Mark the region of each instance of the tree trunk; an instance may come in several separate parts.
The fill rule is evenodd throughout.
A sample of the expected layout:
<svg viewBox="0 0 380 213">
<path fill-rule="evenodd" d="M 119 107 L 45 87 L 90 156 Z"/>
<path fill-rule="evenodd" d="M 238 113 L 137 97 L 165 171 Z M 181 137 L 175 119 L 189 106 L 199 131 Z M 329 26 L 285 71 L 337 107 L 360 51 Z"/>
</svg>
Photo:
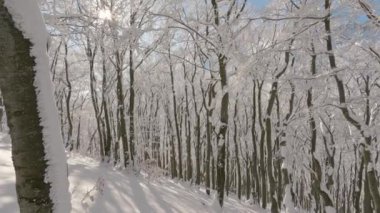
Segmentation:
<svg viewBox="0 0 380 213">
<path fill-rule="evenodd" d="M 193 171 L 192 165 L 191 152 L 191 133 L 190 114 L 189 105 L 188 92 L 188 88 L 186 83 L 185 81 L 185 95 L 186 109 L 185 107 L 186 115 L 185 123 L 186 147 L 186 180 L 191 180 Z M 183 63 L 184 72 L 184 76 L 186 82 L 186 75 L 185 65 Z M 207 190 L 207 185 L 206 187 L 206 192 Z"/>
<path fill-rule="evenodd" d="M 262 203 L 261 201 L 262 208 L 266 209 L 267 203 L 267 188 L 265 160 L 265 129 L 263 124 L 262 113 L 262 97 L 261 99 L 262 93 L 262 89 L 264 82 L 259 83 L 258 81 L 258 115 L 259 123 L 261 131 L 260 136 L 260 165 L 261 185 L 261 197 Z"/>
<path fill-rule="evenodd" d="M 130 88 L 129 107 L 129 111 L 128 111 L 130 122 L 129 128 L 129 132 L 130 156 L 132 162 L 134 165 L 134 161 L 135 149 L 135 133 L 134 118 L 135 98 L 134 79 L 134 74 L 135 70 L 133 62 L 133 51 L 134 50 L 130 49 L 129 54 L 129 70 L 130 84 Z"/>
<path fill-rule="evenodd" d="M 102 72 L 103 77 L 102 82 L 102 104 L 104 115 L 105 124 L 104 147 L 104 151 L 105 157 L 109 160 L 111 156 L 111 150 L 112 136 L 111 129 L 109 112 L 107 99 L 108 95 L 108 83 L 106 64 L 106 57 L 104 45 L 102 43 L 101 47 L 102 59 Z"/>
<path fill-rule="evenodd" d="M 241 189 L 242 185 L 241 180 L 242 179 L 241 174 L 241 169 L 239 152 L 239 148 L 237 138 L 237 113 L 238 109 L 237 107 L 238 101 L 236 100 L 234 112 L 234 120 L 233 122 L 234 126 L 234 130 L 233 137 L 235 148 L 235 153 L 237 172 L 237 193 L 239 201 L 241 198 L 241 193 L 242 195 Z M 241 152 L 240 154 L 242 154 Z"/>
<path fill-rule="evenodd" d="M 101 120 L 101 112 L 99 108 L 98 97 L 96 90 L 96 80 L 94 67 L 96 52 L 97 54 L 97 47 L 96 43 L 93 48 L 91 45 L 91 42 L 89 36 L 90 35 L 86 35 L 86 47 L 85 47 L 87 59 L 89 63 L 90 75 L 90 90 L 92 103 L 95 115 L 97 127 L 97 131 L 99 136 L 99 142 L 101 161 L 105 160 L 104 159 L 104 147 L 102 131 Z"/>
<path fill-rule="evenodd" d="M 68 124 L 67 136 L 66 147 L 68 147 L 70 151 L 72 151 L 74 147 L 73 141 L 72 139 L 73 127 L 71 109 L 71 101 L 72 89 L 72 85 L 69 76 L 69 71 L 68 54 L 68 49 L 67 42 L 64 42 L 65 55 L 64 59 L 65 69 L 65 75 L 67 88 L 66 101 L 66 113 Z"/>
<path fill-rule="evenodd" d="M 252 178 L 253 176 L 252 182 L 253 188 L 252 195 L 253 199 L 259 199 L 261 195 L 259 180 L 258 167 L 258 151 L 256 141 L 257 141 L 256 124 L 256 113 L 257 107 L 256 109 L 257 104 L 256 99 L 256 83 L 253 79 L 253 98 L 252 96 L 253 102 L 252 123 L 251 130 L 252 142 L 253 146 L 252 159 L 252 165 L 251 163 L 252 169 Z"/>
<path fill-rule="evenodd" d="M 213 109 L 210 109 L 212 101 L 213 100 L 215 95 L 214 88 L 214 84 L 211 82 L 209 85 L 208 97 L 208 101 L 206 103 L 206 95 L 204 91 L 202 89 L 203 101 L 206 111 L 206 138 L 207 142 L 206 159 L 206 169 L 205 167 L 206 173 L 206 192 L 209 196 L 210 194 L 211 181 L 210 174 L 210 169 L 212 150 L 212 133 L 213 127 L 211 122 L 210 119 L 212 117 Z"/>
<path fill-rule="evenodd" d="M 117 84 L 116 88 L 117 100 L 118 108 L 117 106 L 118 118 L 118 123 L 119 135 L 121 139 L 122 148 L 123 148 L 124 165 L 126 168 L 129 163 L 128 146 L 128 142 L 126 128 L 125 112 L 124 97 L 123 85 L 122 80 L 123 82 L 122 64 L 123 58 L 122 60 L 123 54 L 118 53 L 120 52 L 116 50 L 115 57 L 117 62 L 116 62 Z"/>
<path fill-rule="evenodd" d="M 194 110 L 196 118 L 195 124 L 194 131 L 196 135 L 195 149 L 196 169 L 196 178 L 195 183 L 200 186 L 201 180 L 201 135 L 200 116 L 197 105 L 195 93 L 194 83 L 193 79 L 195 78 L 193 76 L 191 84 L 192 88 L 192 93 L 194 104 Z M 194 74 L 195 76 L 195 71 Z"/>
<path fill-rule="evenodd" d="M 225 168 L 226 146 L 226 139 L 228 124 L 228 117 L 229 95 L 227 90 L 227 84 L 226 57 L 222 55 L 219 55 L 219 74 L 221 78 L 221 87 L 222 85 L 221 91 L 223 94 L 221 105 L 220 119 L 221 125 L 217 137 L 218 152 L 217 163 L 217 185 L 218 197 L 220 206 L 223 206 L 224 196 L 225 174 Z"/>
<path fill-rule="evenodd" d="M 179 127 L 178 117 L 177 110 L 176 93 L 175 95 L 174 79 L 173 66 L 171 61 L 170 48 L 169 50 L 169 56 L 170 64 L 169 64 L 171 83 L 171 87 L 172 93 L 174 117 L 175 126 L 176 136 L 178 146 L 178 163 L 179 169 L 178 174 L 179 172 L 179 178 L 181 179 L 183 178 L 182 173 L 183 175 L 182 168 L 182 148 L 181 137 Z"/>
<path fill-rule="evenodd" d="M 46 154 L 49 150 L 44 145 L 47 136 L 43 134 L 43 128 L 41 120 L 42 114 L 37 98 L 39 92 L 34 84 L 36 81 L 35 58 L 30 55 L 30 51 L 32 47 L 31 42 L 23 36 L 22 32 L 17 29 L 10 14 L 4 5 L 4 1 L 0 0 L 0 47 L 1 51 L 0 58 L 0 85 L 5 107 L 10 134 L 12 141 L 12 157 L 16 175 L 16 189 L 20 212 L 51 212 L 57 207 L 50 196 L 52 188 L 52 184 L 46 175 L 49 163 Z M 63 152 L 63 144 L 59 144 L 62 140 L 58 140 L 57 144 L 62 145 L 62 154 Z"/>
<path fill-rule="evenodd" d="M 287 126 L 290 118 L 293 113 L 295 93 L 295 86 L 290 81 L 291 92 L 291 96 L 289 100 L 289 111 L 285 117 L 285 119 L 283 125 L 283 132 L 279 135 L 281 135 L 281 141 L 279 146 L 280 152 L 280 167 L 281 165 L 280 171 L 282 174 L 282 184 L 283 184 L 281 192 L 284 196 L 280 199 L 279 200 L 279 204 L 283 203 L 282 204 L 281 208 L 284 207 L 285 211 L 289 211 L 290 212 L 295 211 L 291 191 L 292 184 L 290 182 L 290 176 L 288 168 L 290 166 L 286 164 L 284 160 L 286 152 L 285 148 L 287 147 L 286 134 Z"/>
<path fill-rule="evenodd" d="M 221 92 L 223 93 L 221 103 L 220 116 L 220 120 L 221 126 L 217 134 L 218 157 L 217 158 L 217 187 L 218 197 L 219 203 L 222 208 L 223 204 L 224 198 L 225 174 L 225 169 L 226 147 L 226 138 L 228 127 L 228 119 L 229 97 L 228 88 L 227 65 L 227 58 L 222 52 L 217 53 L 219 69 L 219 74 L 221 85 Z M 212 5 L 213 9 L 214 19 L 214 24 L 219 28 L 220 22 L 218 4 L 216 0 L 211 0 Z M 219 34 L 219 42 L 222 43 L 222 39 Z"/>
<path fill-rule="evenodd" d="M 173 128 L 172 123 L 169 116 L 170 116 L 169 111 L 167 105 L 166 107 L 167 125 L 167 136 L 169 137 L 170 153 L 170 159 L 171 173 L 171 177 L 174 178 L 178 177 L 177 168 L 176 156 L 175 149 L 174 139 Z"/>
</svg>

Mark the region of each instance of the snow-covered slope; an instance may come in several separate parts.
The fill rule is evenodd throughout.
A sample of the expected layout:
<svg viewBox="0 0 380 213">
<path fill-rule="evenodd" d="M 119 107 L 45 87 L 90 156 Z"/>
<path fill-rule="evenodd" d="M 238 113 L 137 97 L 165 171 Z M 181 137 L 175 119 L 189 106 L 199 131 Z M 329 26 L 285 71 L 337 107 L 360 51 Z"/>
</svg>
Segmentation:
<svg viewBox="0 0 380 213">
<path fill-rule="evenodd" d="M 132 172 L 114 170 L 108 165 L 100 164 L 93 159 L 80 156 L 71 156 L 69 159 L 69 173 L 70 189 L 72 201 L 72 213 L 83 213 L 87 212 L 96 213 L 126 213 L 130 212 L 153 213 L 157 212 L 170 213 L 182 212 L 186 213 L 211 212 L 222 212 L 215 204 L 214 199 L 210 198 L 202 191 L 186 183 L 178 183 L 174 181 L 166 179 L 161 179 L 149 181 L 141 176 L 137 176 Z M 9 139 L 3 135 L 0 135 L 0 170 L 0 213 L 14 213 L 19 212 L 17 204 L 15 188 L 15 180 L 11 156 L 11 150 Z M 243 204 L 234 199 L 227 198 L 223 212 L 263 212 L 258 209 L 254 210 L 254 207 Z"/>
<path fill-rule="evenodd" d="M 10 138 L 7 136 L 0 133 L 0 212 L 8 213 L 19 212 L 19 207 L 18 209 L 15 187 L 15 174 L 11 158 L 11 153 Z"/>
</svg>

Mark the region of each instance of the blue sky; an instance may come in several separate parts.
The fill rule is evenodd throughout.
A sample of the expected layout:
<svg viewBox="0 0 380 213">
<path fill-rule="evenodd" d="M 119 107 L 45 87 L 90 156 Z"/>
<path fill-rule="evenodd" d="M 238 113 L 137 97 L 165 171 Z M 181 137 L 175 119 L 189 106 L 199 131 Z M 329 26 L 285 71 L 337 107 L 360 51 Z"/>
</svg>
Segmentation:
<svg viewBox="0 0 380 213">
<path fill-rule="evenodd" d="M 265 6 L 270 0 L 248 0 L 248 2 L 256 7 L 261 8 Z M 379 8 L 380 6 L 380 0 L 375 0 L 373 1 L 374 3 L 375 8 Z"/>
<path fill-rule="evenodd" d="M 247 1 L 255 7 L 258 8 L 262 8 L 271 0 L 249 0 Z"/>
<path fill-rule="evenodd" d="M 271 0 L 248 0 L 248 2 L 256 8 L 260 9 L 266 6 L 270 1 Z M 360 22 L 364 22 L 368 20 L 365 14 L 358 16 L 359 23 Z M 375 9 L 380 10 L 377 8 L 380 8 L 380 0 L 374 0 L 375 6 L 374 4 L 375 8 Z"/>
</svg>

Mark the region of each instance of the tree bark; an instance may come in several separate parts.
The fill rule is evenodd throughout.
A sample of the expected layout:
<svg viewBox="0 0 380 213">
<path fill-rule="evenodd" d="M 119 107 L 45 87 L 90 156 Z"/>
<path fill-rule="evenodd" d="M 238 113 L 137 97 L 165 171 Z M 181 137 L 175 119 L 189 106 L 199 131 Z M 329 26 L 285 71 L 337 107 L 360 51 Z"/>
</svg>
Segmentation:
<svg viewBox="0 0 380 213">
<path fill-rule="evenodd" d="M 34 85 L 36 72 L 33 67 L 36 65 L 35 58 L 30 55 L 30 50 L 32 46 L 31 42 L 23 36 L 22 32 L 17 29 L 10 14 L 4 5 L 4 1 L 0 0 L 0 47 L 1 51 L 0 58 L 0 85 L 6 112 L 8 125 L 12 142 L 12 157 L 16 175 L 16 189 L 20 212 L 52 212 L 54 209 L 54 204 L 50 197 L 51 185 L 46 179 L 47 161 L 41 122 L 40 113 L 38 109 L 37 96 L 38 91 Z"/>
<path fill-rule="evenodd" d="M 73 126 L 71 108 L 71 103 L 72 89 L 72 85 L 69 76 L 69 71 L 68 54 L 68 49 L 67 42 L 64 42 L 65 57 L 64 58 L 66 84 L 67 88 L 66 101 L 66 113 L 68 124 L 67 136 L 66 147 L 68 147 L 70 151 L 72 151 L 74 147 L 73 140 L 72 141 Z"/>
<path fill-rule="evenodd" d="M 109 84 L 107 76 L 106 61 L 106 56 L 104 44 L 102 44 L 100 50 L 101 48 L 102 58 L 102 77 L 103 75 L 102 84 L 102 104 L 101 104 L 103 108 L 105 125 L 104 138 L 104 154 L 108 161 L 109 159 L 110 161 L 111 153 L 111 149 L 112 137 L 110 119 L 108 105 L 107 96 L 108 98 L 108 84 Z"/>
<path fill-rule="evenodd" d="M 260 165 L 261 185 L 261 207 L 265 209 L 267 205 L 267 188 L 265 160 L 265 129 L 263 124 L 262 113 L 262 97 L 261 99 L 262 93 L 262 89 L 264 82 L 257 82 L 258 84 L 258 115 L 259 123 L 261 131 L 260 136 L 260 148 L 259 146 L 260 152 Z"/>
<path fill-rule="evenodd" d="M 192 168 L 191 149 L 191 131 L 190 116 L 189 103 L 188 94 L 188 90 L 187 83 L 185 82 L 185 101 L 186 105 L 185 109 L 186 113 L 185 125 L 186 145 L 186 180 L 188 180 L 188 181 L 192 179 L 193 168 Z M 184 76 L 185 80 L 186 81 L 187 76 L 185 68 L 185 64 L 183 64 L 184 72 Z M 206 192 L 207 190 L 207 185 L 206 187 Z"/>
<path fill-rule="evenodd" d="M 242 189 L 241 190 L 242 186 L 241 180 L 242 178 L 241 173 L 241 169 L 239 151 L 239 147 L 237 139 L 237 117 L 238 109 L 237 107 L 238 101 L 237 99 L 235 103 L 234 116 L 234 121 L 233 119 L 234 129 L 233 137 L 235 148 L 235 153 L 237 172 L 237 193 L 239 201 L 241 199 Z M 242 154 L 241 152 L 240 154 Z"/>
<path fill-rule="evenodd" d="M 135 71 L 133 60 L 133 50 L 131 49 L 129 51 L 129 69 L 130 85 L 129 108 L 128 112 L 129 118 L 129 135 L 130 153 L 130 157 L 133 164 L 134 164 L 135 146 L 135 129 L 134 118 L 135 98 L 135 92 L 134 83 L 135 79 L 134 75 Z"/>
<path fill-rule="evenodd" d="M 211 109 L 209 108 L 215 95 L 214 88 L 214 84 L 211 82 L 209 85 L 208 91 L 207 93 L 208 95 L 202 90 L 203 96 L 203 101 L 206 111 L 206 138 L 207 142 L 206 153 L 206 169 L 205 167 L 206 177 L 205 179 L 206 183 L 206 192 L 209 196 L 210 194 L 211 180 L 210 173 L 210 169 L 212 150 L 212 132 L 213 128 L 212 124 L 210 120 L 212 116 L 213 111 L 212 107 Z M 207 95 L 208 96 L 208 101 L 206 101 L 206 100 Z"/>
<path fill-rule="evenodd" d="M 116 60 L 116 64 L 117 82 L 116 91 L 117 97 L 117 101 L 118 123 L 119 135 L 121 139 L 122 149 L 123 147 L 124 166 L 127 167 L 127 166 L 130 162 L 128 161 L 130 160 L 128 152 L 128 141 L 126 128 L 125 111 L 124 97 L 123 84 L 123 73 L 122 68 L 124 52 L 120 53 L 119 51 L 116 51 L 115 56 Z"/>
<path fill-rule="evenodd" d="M 259 199 L 261 195 L 260 184 L 258 169 L 258 157 L 259 155 L 257 147 L 257 143 L 256 122 L 257 113 L 256 88 L 256 82 L 257 81 L 253 80 L 253 98 L 252 96 L 253 104 L 252 121 L 251 132 L 253 148 L 252 157 L 252 164 L 251 162 L 252 170 L 252 174 L 253 180 L 252 178 L 253 191 L 252 193 L 253 199 Z"/>
<path fill-rule="evenodd" d="M 174 122 L 175 126 L 176 136 L 178 147 L 177 145 L 178 151 L 178 165 L 179 169 L 178 174 L 179 172 L 179 178 L 181 179 L 183 178 L 182 165 L 182 145 L 180 132 L 179 127 L 178 117 L 177 110 L 177 103 L 175 90 L 174 83 L 174 78 L 173 67 L 171 59 L 170 48 L 169 51 L 169 66 L 171 83 L 171 87 L 173 104 Z"/>
</svg>

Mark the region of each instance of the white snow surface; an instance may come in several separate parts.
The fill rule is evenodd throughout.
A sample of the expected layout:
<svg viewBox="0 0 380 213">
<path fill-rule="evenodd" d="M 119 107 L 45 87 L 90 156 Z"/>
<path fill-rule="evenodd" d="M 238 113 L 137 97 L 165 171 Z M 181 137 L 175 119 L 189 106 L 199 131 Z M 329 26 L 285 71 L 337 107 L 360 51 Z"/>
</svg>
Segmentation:
<svg viewBox="0 0 380 213">
<path fill-rule="evenodd" d="M 110 165 L 98 163 L 96 160 L 78 155 L 73 155 L 68 159 L 69 171 L 70 190 L 72 201 L 72 213 L 218 213 L 222 212 L 247 213 L 267 212 L 233 198 L 226 198 L 225 206 L 222 211 L 217 204 L 216 199 L 208 197 L 203 189 L 198 188 L 189 184 L 163 178 L 159 178 L 149 181 L 145 178 L 130 171 L 120 171 L 113 169 Z M 4 141 L 4 135 L 0 135 L 3 139 L 0 138 L 0 212 L 9 213 L 15 213 L 19 212 L 16 195 L 15 186 L 15 179 L 11 155 L 11 147 L 9 138 Z"/>
<path fill-rule="evenodd" d="M 50 195 L 54 204 L 54 211 L 57 213 L 66 213 L 70 212 L 70 195 L 68 192 L 68 187 L 66 158 L 60 132 L 58 113 L 54 100 L 53 87 L 50 76 L 49 67 L 49 59 L 47 53 L 47 48 L 48 34 L 39 8 L 36 0 L 5 0 L 4 4 L 12 16 L 17 28 L 22 32 L 25 38 L 29 39 L 32 44 L 31 52 L 31 56 L 35 58 L 35 67 L 36 75 L 34 85 L 37 90 L 37 101 L 40 119 L 43 130 L 43 137 L 45 150 L 45 154 L 48 166 L 46 173 L 47 175 L 46 181 L 51 184 L 51 188 Z"/>
</svg>

